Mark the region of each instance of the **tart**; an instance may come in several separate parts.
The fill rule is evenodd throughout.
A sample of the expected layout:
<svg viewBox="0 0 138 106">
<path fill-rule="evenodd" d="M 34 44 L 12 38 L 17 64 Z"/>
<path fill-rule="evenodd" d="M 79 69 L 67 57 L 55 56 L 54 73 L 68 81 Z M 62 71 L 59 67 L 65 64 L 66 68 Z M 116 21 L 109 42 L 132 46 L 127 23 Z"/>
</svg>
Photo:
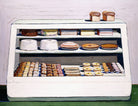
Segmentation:
<svg viewBox="0 0 138 106">
<path fill-rule="evenodd" d="M 84 44 L 80 47 L 82 47 L 82 49 L 89 50 L 96 50 L 100 47 L 99 46 L 98 44 L 86 43 L 88 44 Z"/>
<path fill-rule="evenodd" d="M 101 47 L 102 49 L 109 50 L 114 50 L 118 48 L 118 45 L 116 44 L 102 44 Z"/>
</svg>

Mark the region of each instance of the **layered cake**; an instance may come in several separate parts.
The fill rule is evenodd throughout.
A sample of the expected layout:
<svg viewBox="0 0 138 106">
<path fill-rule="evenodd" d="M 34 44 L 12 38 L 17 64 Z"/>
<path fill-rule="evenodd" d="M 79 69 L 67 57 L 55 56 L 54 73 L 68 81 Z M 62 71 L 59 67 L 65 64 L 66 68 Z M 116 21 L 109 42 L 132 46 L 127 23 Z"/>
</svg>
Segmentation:
<svg viewBox="0 0 138 106">
<path fill-rule="evenodd" d="M 89 44 L 84 44 L 80 47 L 82 47 L 82 49 L 89 50 L 96 50 L 100 47 L 99 46 L 98 44 L 87 43 Z"/>
<path fill-rule="evenodd" d="M 80 35 L 83 36 L 91 36 L 95 35 L 95 30 L 81 30 Z"/>
<path fill-rule="evenodd" d="M 68 35 L 77 35 L 78 31 L 75 29 L 60 29 L 60 34 L 61 36 Z"/>
<path fill-rule="evenodd" d="M 81 75 L 80 71 L 78 67 L 64 67 L 64 71 L 66 76 L 80 76 Z"/>
<path fill-rule="evenodd" d="M 56 29 L 42 29 L 41 32 L 42 35 L 47 36 L 57 36 L 58 34 L 58 30 Z"/>
<path fill-rule="evenodd" d="M 102 44 L 101 47 L 102 49 L 109 50 L 114 50 L 118 48 L 118 45 L 116 44 Z"/>
<path fill-rule="evenodd" d="M 98 35 L 104 36 L 113 35 L 113 30 L 111 29 L 98 29 L 97 32 Z"/>
<path fill-rule="evenodd" d="M 79 46 L 77 43 L 73 42 L 65 42 L 61 44 L 60 47 L 61 49 L 70 50 L 76 50 L 80 47 Z"/>
<path fill-rule="evenodd" d="M 94 11 L 90 12 L 89 16 L 90 14 L 90 20 L 96 22 L 100 21 L 100 16 L 101 16 L 100 12 L 99 12 Z"/>
<path fill-rule="evenodd" d="M 115 12 L 109 11 L 104 11 L 102 12 L 103 18 L 103 20 L 106 21 L 114 21 L 115 19 Z"/>
<path fill-rule="evenodd" d="M 40 48 L 41 50 L 45 50 L 49 51 L 58 50 L 58 44 L 57 40 L 51 39 L 43 39 L 45 40 L 41 40 L 40 44 Z"/>
<path fill-rule="evenodd" d="M 23 36 L 37 36 L 37 30 L 31 29 L 22 29 L 21 32 Z"/>
<path fill-rule="evenodd" d="M 21 50 L 32 51 L 37 50 L 37 40 L 29 39 L 23 39 L 25 40 L 21 40 L 20 48 Z"/>
</svg>

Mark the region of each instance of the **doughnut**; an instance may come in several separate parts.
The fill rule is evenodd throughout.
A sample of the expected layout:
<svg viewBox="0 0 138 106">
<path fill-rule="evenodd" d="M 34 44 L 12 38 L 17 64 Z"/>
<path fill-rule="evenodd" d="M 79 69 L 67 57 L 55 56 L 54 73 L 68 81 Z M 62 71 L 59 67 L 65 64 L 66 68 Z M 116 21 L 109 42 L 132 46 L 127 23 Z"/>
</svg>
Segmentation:
<svg viewBox="0 0 138 106">
<path fill-rule="evenodd" d="M 83 70 L 86 71 L 91 71 L 91 68 L 89 67 L 83 67 Z"/>
<path fill-rule="evenodd" d="M 102 71 L 100 67 L 94 67 L 94 71 Z"/>
<path fill-rule="evenodd" d="M 96 62 L 93 62 L 92 65 L 94 67 L 100 67 L 100 63 Z"/>
<path fill-rule="evenodd" d="M 90 67 L 90 63 L 83 63 L 83 67 Z"/>
<path fill-rule="evenodd" d="M 103 76 L 104 74 L 102 72 L 98 71 L 94 73 L 96 74 L 94 75 L 99 76 Z"/>
<path fill-rule="evenodd" d="M 84 72 L 84 75 L 87 76 L 93 76 L 93 73 L 91 72 Z"/>
</svg>

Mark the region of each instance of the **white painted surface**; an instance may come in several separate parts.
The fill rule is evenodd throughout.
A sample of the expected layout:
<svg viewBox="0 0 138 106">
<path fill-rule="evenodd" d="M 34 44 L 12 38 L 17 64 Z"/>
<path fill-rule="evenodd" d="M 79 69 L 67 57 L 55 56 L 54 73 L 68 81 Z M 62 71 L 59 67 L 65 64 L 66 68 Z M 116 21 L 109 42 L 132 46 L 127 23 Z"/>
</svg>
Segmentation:
<svg viewBox="0 0 138 106">
<path fill-rule="evenodd" d="M 18 19 L 89 19 L 89 13 L 90 11 L 95 10 L 101 12 L 105 10 L 111 10 L 115 11 L 116 15 L 116 17 L 121 19 L 125 21 L 127 24 L 128 34 L 129 50 L 130 56 L 130 60 L 132 79 L 132 83 L 134 84 L 138 84 L 138 79 L 137 77 L 138 73 L 137 69 L 138 57 L 137 41 L 138 41 L 137 33 L 138 17 L 137 11 L 138 9 L 138 5 L 137 7 L 138 1 L 136 0 L 108 0 L 103 0 L 101 3 L 101 0 L 0 0 L 0 65 L 0 84 L 6 84 L 7 71 L 8 59 L 9 46 L 10 32 L 11 23 Z"/>
</svg>

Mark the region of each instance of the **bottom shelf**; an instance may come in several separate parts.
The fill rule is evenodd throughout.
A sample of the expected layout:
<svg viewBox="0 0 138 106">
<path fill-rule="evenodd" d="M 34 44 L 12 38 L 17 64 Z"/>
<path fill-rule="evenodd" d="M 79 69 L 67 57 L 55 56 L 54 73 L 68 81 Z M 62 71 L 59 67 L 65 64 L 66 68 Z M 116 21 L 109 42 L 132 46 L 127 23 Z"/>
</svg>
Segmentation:
<svg viewBox="0 0 138 106">
<path fill-rule="evenodd" d="M 35 62 L 23 62 L 21 63 L 20 63 L 14 73 L 14 77 L 64 77 L 81 76 L 85 77 L 90 76 L 94 77 L 95 76 L 123 76 L 125 75 L 125 71 L 121 65 L 121 64 L 117 62 L 107 63 L 103 63 L 101 64 L 97 62 L 92 63 L 92 65 L 89 63 L 83 63 L 83 65 L 67 65 L 55 64 L 51 64 Z"/>
</svg>

